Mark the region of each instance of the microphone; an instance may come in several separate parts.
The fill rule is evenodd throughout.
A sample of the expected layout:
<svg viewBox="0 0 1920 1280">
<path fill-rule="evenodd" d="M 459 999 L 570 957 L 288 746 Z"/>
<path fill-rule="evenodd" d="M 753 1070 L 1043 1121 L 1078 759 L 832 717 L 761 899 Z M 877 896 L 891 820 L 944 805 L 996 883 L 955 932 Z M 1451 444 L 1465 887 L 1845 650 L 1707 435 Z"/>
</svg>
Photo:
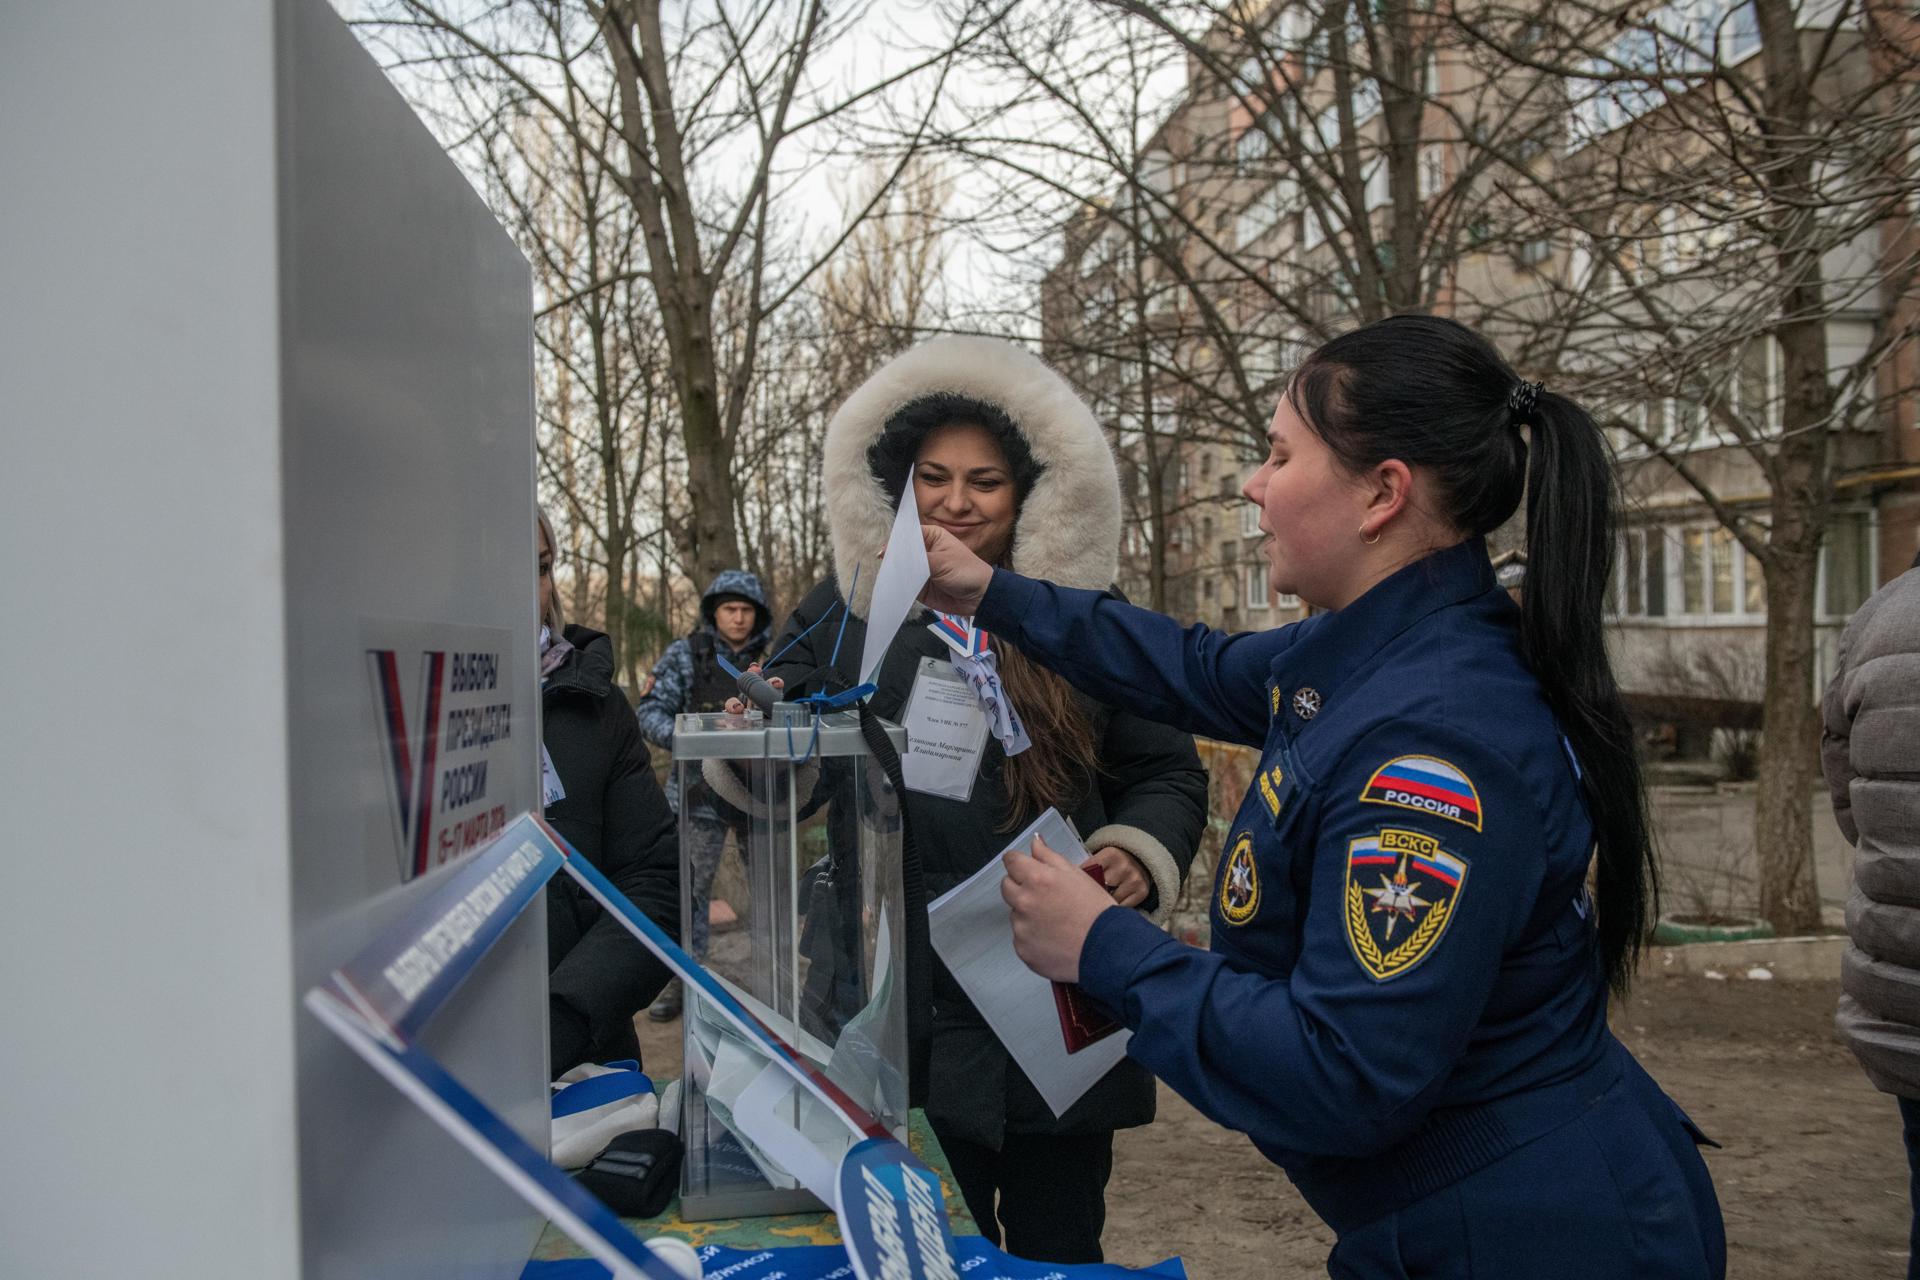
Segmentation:
<svg viewBox="0 0 1920 1280">
<path fill-rule="evenodd" d="M 780 691 L 776 689 L 756 671 L 741 671 L 735 668 L 724 658 L 716 654 L 714 659 L 724 671 L 735 678 L 738 692 L 743 700 L 770 715 L 775 704 L 781 701 Z"/>
</svg>

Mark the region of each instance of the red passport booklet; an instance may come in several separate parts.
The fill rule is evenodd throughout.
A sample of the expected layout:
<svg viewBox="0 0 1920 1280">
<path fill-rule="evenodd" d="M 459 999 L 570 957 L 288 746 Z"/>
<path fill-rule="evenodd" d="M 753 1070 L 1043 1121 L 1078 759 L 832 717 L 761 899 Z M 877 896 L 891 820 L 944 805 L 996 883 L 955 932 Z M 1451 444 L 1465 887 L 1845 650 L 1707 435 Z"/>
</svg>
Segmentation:
<svg viewBox="0 0 1920 1280">
<path fill-rule="evenodd" d="M 1119 1030 L 1121 1025 L 1102 1011 L 1077 985 L 1053 981 L 1052 986 L 1066 1050 L 1071 1055 Z M 1081 869 L 1104 887 L 1106 882 L 1101 867 L 1090 860 L 1080 865 Z"/>
</svg>

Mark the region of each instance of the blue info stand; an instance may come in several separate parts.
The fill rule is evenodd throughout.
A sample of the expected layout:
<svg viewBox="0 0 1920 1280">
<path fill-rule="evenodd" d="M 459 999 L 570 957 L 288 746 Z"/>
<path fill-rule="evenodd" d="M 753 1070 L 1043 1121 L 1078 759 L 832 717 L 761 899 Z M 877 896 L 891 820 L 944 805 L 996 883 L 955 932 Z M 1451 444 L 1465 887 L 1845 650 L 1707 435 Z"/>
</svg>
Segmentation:
<svg viewBox="0 0 1920 1280">
<path fill-rule="evenodd" d="M 1185 1279 L 1178 1259 L 1141 1271 L 1110 1265 L 1063 1266 L 1014 1260 L 977 1237 L 954 1240 L 937 1176 L 739 1002 L 541 820 L 530 814 L 520 816 L 382 936 L 305 995 L 307 1009 L 498 1176 L 591 1255 L 591 1261 L 529 1263 L 525 1276 L 542 1280 L 586 1280 L 590 1277 L 680 1280 L 675 1264 L 653 1253 L 612 1211 L 534 1148 L 417 1042 L 422 1029 L 550 879 L 563 869 L 666 963 L 862 1138 L 844 1157 L 837 1174 L 835 1204 L 845 1248 L 810 1246 L 755 1251 L 700 1249 L 702 1267 L 737 1280 L 807 1279 L 896 1280 L 1036 1280 L 1049 1275 L 1097 1280 L 1134 1274 Z"/>
</svg>

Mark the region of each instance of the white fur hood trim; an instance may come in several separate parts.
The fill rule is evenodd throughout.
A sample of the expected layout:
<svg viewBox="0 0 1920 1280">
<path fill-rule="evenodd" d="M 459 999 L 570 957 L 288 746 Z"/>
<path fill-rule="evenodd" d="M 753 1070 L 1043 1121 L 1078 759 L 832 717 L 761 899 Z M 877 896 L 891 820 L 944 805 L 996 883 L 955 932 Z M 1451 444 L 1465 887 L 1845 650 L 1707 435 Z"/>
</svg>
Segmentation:
<svg viewBox="0 0 1920 1280">
<path fill-rule="evenodd" d="M 1111 448 L 1092 412 L 1059 375 L 1021 347 L 998 338 L 949 336 L 926 341 L 890 361 L 850 396 L 828 423 L 824 446 L 825 494 L 836 574 L 844 594 L 859 568 L 859 583 L 850 604 L 855 615 L 865 618 L 880 557 L 894 520 L 894 510 L 868 466 L 867 451 L 892 416 L 909 403 L 935 393 L 951 393 L 990 403 L 1002 409 L 1022 432 L 1044 470 L 1023 503 L 1012 548 L 1011 569 L 1022 574 L 1078 588 L 1105 589 L 1116 580 L 1121 521 L 1118 475 Z"/>
</svg>

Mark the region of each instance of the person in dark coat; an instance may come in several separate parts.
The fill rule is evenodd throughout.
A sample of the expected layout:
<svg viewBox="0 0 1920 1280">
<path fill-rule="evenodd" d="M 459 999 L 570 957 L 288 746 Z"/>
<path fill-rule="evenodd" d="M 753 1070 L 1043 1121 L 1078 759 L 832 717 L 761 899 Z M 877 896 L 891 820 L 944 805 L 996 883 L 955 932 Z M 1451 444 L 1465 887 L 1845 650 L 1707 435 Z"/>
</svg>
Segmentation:
<svg viewBox="0 0 1920 1280">
<path fill-rule="evenodd" d="M 613 679 L 615 664 L 610 638 L 597 631 L 564 623 L 551 574 L 554 540 L 544 513 L 540 518 L 539 563 L 543 724 L 542 787 L 545 819 L 651 919 L 677 939 L 679 934 L 678 857 L 674 819 L 652 771 L 632 708 Z M 580 1063 L 640 1058 L 633 1019 L 664 987 L 671 975 L 662 962 L 569 876 L 551 880 L 546 894 L 550 980 L 549 1022 L 552 1072 L 556 1077 Z"/>
<path fill-rule="evenodd" d="M 790 697 L 854 683 L 877 560 L 911 469 L 919 511 L 1014 565 L 1104 588 L 1116 578 L 1121 502 L 1114 461 L 1094 416 L 1057 375 L 1022 350 L 999 340 L 953 337 L 927 343 L 892 361 L 849 399 L 827 427 L 825 484 L 837 573 L 807 594 L 772 647 Z M 1164 921 L 1177 898 L 1204 823 L 1208 781 L 1188 735 L 1080 696 L 995 641 L 998 675 L 1032 745 L 1011 755 L 988 733 L 969 790 L 964 798 L 908 789 L 905 812 L 921 856 L 929 899 L 960 883 L 998 855 L 1018 831 L 1052 804 L 1076 825 L 1118 902 Z M 1153 1081 L 1142 1066 L 1125 1059 L 1057 1119 L 944 966 L 935 965 L 927 1113 L 982 1234 L 1024 1259 L 1074 1263 L 1099 1261 L 1115 1130 L 1151 1122 L 1156 1102 Z M 925 661 L 944 669 L 952 653 L 921 615 L 900 628 L 882 662 L 870 708 L 881 717 L 900 723 Z M 838 606 L 857 565 L 859 585 L 843 639 L 835 620 L 792 642 Z M 826 668 L 838 641 L 838 666 Z"/>
<path fill-rule="evenodd" d="M 1916 1210 L 1910 1229 L 1909 1278 L 1920 1280 L 1920 905 L 1920 686 L 1920 559 L 1856 610 L 1838 645 L 1836 671 L 1824 697 L 1822 756 L 1837 823 L 1858 852 L 1846 915 L 1850 945 L 1843 959 L 1837 1025 L 1875 1087 L 1895 1096 L 1901 1114 L 1910 1168 L 1910 1199 Z"/>
</svg>

